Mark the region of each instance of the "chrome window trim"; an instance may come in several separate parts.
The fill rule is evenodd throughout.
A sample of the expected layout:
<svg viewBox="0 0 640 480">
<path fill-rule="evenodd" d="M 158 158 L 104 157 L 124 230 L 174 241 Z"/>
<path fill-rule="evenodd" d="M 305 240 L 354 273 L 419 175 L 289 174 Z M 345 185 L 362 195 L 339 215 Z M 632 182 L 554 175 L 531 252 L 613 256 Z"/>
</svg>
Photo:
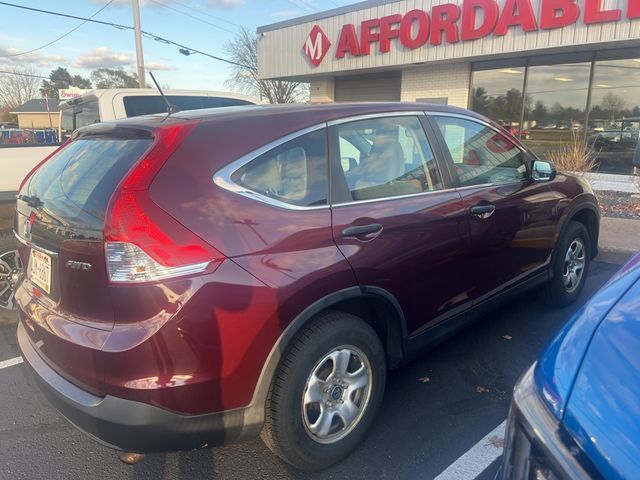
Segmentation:
<svg viewBox="0 0 640 480">
<path fill-rule="evenodd" d="M 317 206 L 300 206 L 275 199 L 249 189 L 232 181 L 231 177 L 236 171 L 262 155 L 286 143 L 302 136 L 322 129 L 327 128 L 327 122 L 319 124 L 296 131 L 256 149 L 232 162 L 216 172 L 213 177 L 213 182 L 220 187 L 232 192 L 273 206 L 290 210 L 304 211 L 311 210 L 321 210 L 330 208 L 329 204 Z M 327 151 L 327 162 L 329 161 Z M 329 178 L 326 183 L 329 184 Z"/>
<path fill-rule="evenodd" d="M 460 187 L 442 188 L 444 189 L 402 195 L 388 196 L 373 199 L 359 200 L 316 206 L 300 206 L 275 199 L 249 189 L 236 183 L 231 180 L 232 175 L 238 170 L 250 162 L 273 149 L 302 136 L 332 126 L 359 121 L 393 117 L 414 116 L 418 117 L 427 116 L 439 116 L 457 118 L 474 122 L 483 125 L 497 133 L 502 133 L 486 121 L 462 114 L 434 111 L 394 111 L 352 116 L 318 124 L 291 133 L 246 154 L 217 171 L 213 176 L 213 183 L 226 190 L 263 203 L 280 208 L 296 211 L 309 211 L 392 200 L 417 197 L 439 193 L 468 190 L 472 189 L 503 186 L 508 184 L 496 184 L 490 183 Z M 515 145 L 522 153 L 527 152 L 517 144 Z"/>
<path fill-rule="evenodd" d="M 508 182 L 510 183 L 500 184 L 486 183 L 484 184 L 470 185 L 454 188 L 458 191 L 464 191 L 478 188 L 497 187 L 508 185 L 514 183 L 521 183 L 519 182 Z"/>
<path fill-rule="evenodd" d="M 346 206 L 365 204 L 383 201 L 397 200 L 402 199 L 408 198 L 412 198 L 434 194 L 449 193 L 457 191 L 457 188 L 448 188 L 450 189 L 445 189 L 407 194 L 395 195 L 363 200 L 355 200 L 344 202 L 332 204 L 332 208 L 336 208 Z"/>
<path fill-rule="evenodd" d="M 332 126 L 348 123 L 359 121 L 393 117 L 412 116 L 419 117 L 424 116 L 425 112 L 423 111 L 395 111 L 393 112 L 385 112 L 366 114 L 343 118 L 334 120 L 327 122 L 327 126 L 331 127 Z"/>
</svg>

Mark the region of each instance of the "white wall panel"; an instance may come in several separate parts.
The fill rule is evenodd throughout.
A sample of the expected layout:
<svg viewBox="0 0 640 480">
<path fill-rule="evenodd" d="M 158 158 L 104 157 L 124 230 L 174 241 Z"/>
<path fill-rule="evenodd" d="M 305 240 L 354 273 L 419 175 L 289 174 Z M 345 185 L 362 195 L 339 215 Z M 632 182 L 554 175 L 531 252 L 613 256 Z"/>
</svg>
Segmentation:
<svg viewBox="0 0 640 480">
<path fill-rule="evenodd" d="M 378 43 L 373 43 L 371 55 L 352 56 L 348 54 L 342 59 L 334 58 L 341 28 L 346 24 L 354 24 L 359 35 L 361 22 L 397 13 L 404 14 L 413 9 L 421 9 L 430 13 L 433 6 L 448 3 L 462 4 L 463 0 L 407 0 L 386 3 L 372 2 L 374 6 L 331 16 L 322 13 L 312 20 L 301 19 L 301 23 L 290 22 L 261 28 L 258 42 L 260 76 L 265 78 L 308 77 L 319 74 L 327 74 L 375 68 L 401 66 L 435 61 L 452 63 L 462 60 L 519 53 L 533 53 L 537 50 L 562 49 L 590 44 L 599 44 L 599 48 L 604 48 L 608 42 L 613 46 L 638 46 L 640 52 L 640 19 L 628 20 L 625 15 L 627 2 L 640 0 L 604 0 L 605 8 L 620 8 L 623 13 L 622 21 L 602 24 L 584 25 L 582 12 L 576 24 L 563 28 L 545 31 L 525 32 L 518 27 L 511 28 L 505 36 L 497 37 L 492 35 L 477 40 L 452 44 L 444 43 L 438 46 L 427 45 L 413 50 L 404 48 L 397 39 L 392 40 L 391 51 L 385 54 L 378 52 Z M 303 46 L 314 25 L 319 25 L 325 32 L 332 44 L 326 56 L 317 68 L 312 65 L 304 53 Z M 535 14 L 539 19 L 542 0 L 531 0 Z M 498 0 L 501 12 L 506 0 Z M 577 0 L 582 7 L 584 0 Z"/>
</svg>

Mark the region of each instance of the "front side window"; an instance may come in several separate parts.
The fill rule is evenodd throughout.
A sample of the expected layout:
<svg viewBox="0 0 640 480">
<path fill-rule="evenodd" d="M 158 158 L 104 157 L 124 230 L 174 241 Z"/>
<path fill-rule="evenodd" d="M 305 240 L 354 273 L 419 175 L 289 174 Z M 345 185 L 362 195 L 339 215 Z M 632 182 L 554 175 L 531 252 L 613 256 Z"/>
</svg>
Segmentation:
<svg viewBox="0 0 640 480">
<path fill-rule="evenodd" d="M 301 136 L 269 151 L 237 170 L 231 177 L 232 181 L 253 191 L 282 202 L 299 206 L 318 206 L 327 204 L 327 169 L 326 129 L 322 129 Z"/>
<path fill-rule="evenodd" d="M 486 184 L 501 184 L 524 180 L 527 176 L 527 169 L 523 152 L 504 134 L 475 121 L 452 117 L 434 117 L 448 149 L 461 186 L 468 186 Z"/>
<path fill-rule="evenodd" d="M 420 121 L 415 117 L 390 117 L 385 118 L 361 120 L 338 125 L 337 130 L 340 160 L 351 200 L 356 201 L 413 194 L 438 190 L 442 188 L 442 182 L 428 141 Z"/>
</svg>

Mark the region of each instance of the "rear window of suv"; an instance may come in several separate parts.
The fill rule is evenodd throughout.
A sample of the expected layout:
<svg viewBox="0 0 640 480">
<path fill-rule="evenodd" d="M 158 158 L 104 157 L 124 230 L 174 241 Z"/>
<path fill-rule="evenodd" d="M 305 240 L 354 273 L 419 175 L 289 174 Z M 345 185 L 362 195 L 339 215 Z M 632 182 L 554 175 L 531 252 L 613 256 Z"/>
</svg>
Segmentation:
<svg viewBox="0 0 640 480">
<path fill-rule="evenodd" d="M 70 143 L 50 159 L 37 171 L 29 182 L 27 193 L 30 197 L 37 197 L 39 203 L 47 210 L 63 215 L 67 218 L 78 218 L 72 223 L 81 222 L 88 223 L 87 228 L 101 228 L 109 199 L 119 183 L 133 165 L 142 155 L 152 142 L 152 138 L 122 138 L 84 137 Z"/>
</svg>

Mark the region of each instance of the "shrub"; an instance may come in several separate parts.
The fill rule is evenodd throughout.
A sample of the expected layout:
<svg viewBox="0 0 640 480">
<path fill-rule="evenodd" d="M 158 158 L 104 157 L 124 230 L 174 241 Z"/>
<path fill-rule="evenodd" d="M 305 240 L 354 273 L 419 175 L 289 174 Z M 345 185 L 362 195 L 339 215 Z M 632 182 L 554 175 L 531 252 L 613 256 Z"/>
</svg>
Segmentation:
<svg viewBox="0 0 640 480">
<path fill-rule="evenodd" d="M 572 137 L 568 142 L 560 144 L 560 146 L 547 154 L 548 160 L 554 162 L 558 170 L 563 171 L 577 173 L 583 173 L 591 171 L 596 165 L 597 152 L 588 147 L 586 140 L 582 134 L 574 130 L 572 133 Z"/>
</svg>

